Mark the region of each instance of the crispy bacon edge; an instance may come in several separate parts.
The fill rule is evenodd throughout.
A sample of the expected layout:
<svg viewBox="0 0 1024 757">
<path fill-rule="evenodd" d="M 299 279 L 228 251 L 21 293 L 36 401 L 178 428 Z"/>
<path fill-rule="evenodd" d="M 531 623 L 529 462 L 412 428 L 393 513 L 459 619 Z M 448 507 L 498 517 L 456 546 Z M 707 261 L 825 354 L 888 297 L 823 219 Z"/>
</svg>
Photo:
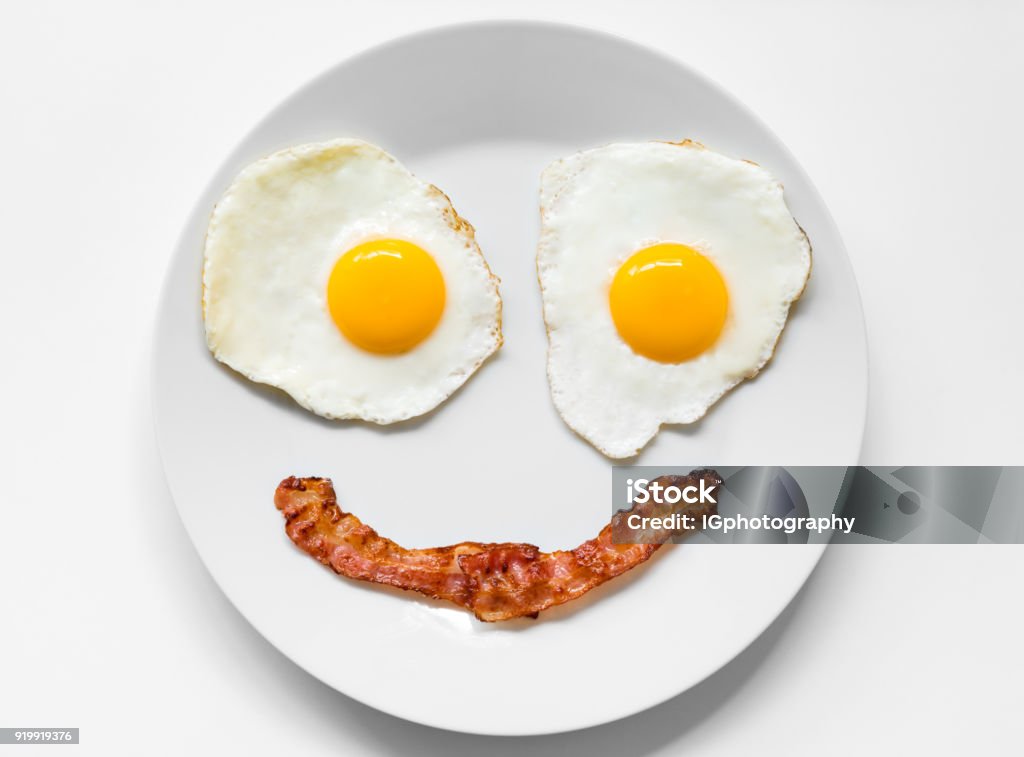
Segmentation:
<svg viewBox="0 0 1024 757">
<path fill-rule="evenodd" d="M 615 544 L 629 515 L 663 516 L 673 512 L 698 518 L 715 513 L 715 504 L 642 505 L 617 513 L 598 535 L 572 550 L 546 553 L 531 544 L 465 542 L 445 547 L 408 550 L 379 534 L 355 516 L 340 510 L 331 479 L 289 477 L 281 482 L 275 493 L 275 504 L 285 517 L 287 534 L 295 545 L 342 576 L 410 590 L 469 609 L 479 620 L 489 622 L 536 616 L 540 611 L 575 599 L 646 561 L 665 542 L 680 532 L 665 530 L 643 534 L 652 544 Z M 723 479 L 713 470 L 701 469 L 684 476 L 663 476 L 654 480 L 665 486 L 678 486 L 721 485 Z"/>
</svg>

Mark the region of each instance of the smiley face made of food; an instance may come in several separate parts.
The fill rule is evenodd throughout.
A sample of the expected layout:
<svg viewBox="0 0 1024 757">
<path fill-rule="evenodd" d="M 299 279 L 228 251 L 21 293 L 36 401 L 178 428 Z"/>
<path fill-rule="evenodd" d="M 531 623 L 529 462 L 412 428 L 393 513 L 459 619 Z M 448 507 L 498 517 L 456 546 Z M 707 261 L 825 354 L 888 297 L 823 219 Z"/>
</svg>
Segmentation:
<svg viewBox="0 0 1024 757">
<path fill-rule="evenodd" d="M 496 281 L 475 242 L 474 233 L 439 190 L 419 180 L 379 147 L 345 138 L 281 151 L 245 168 L 215 208 L 206 240 L 203 274 L 203 309 L 208 347 L 216 358 L 254 381 L 282 388 L 304 407 L 322 416 L 390 423 L 426 413 L 445 400 L 501 345 L 501 304 Z M 549 341 L 548 374 L 556 407 L 569 426 L 609 457 L 633 455 L 656 434 L 661 424 L 694 422 L 733 385 L 758 372 L 769 359 L 810 271 L 810 245 L 783 202 L 780 185 L 755 164 L 723 157 L 690 142 L 609 145 L 555 163 L 542 175 L 542 227 L 537 260 Z M 577 598 L 645 561 L 675 533 L 664 531 L 645 543 L 619 543 L 615 530 L 629 514 L 649 514 L 639 506 L 617 513 L 598 535 L 573 549 L 545 552 L 530 544 L 463 542 L 446 547 L 407 550 L 339 507 L 329 479 L 289 477 L 279 484 L 274 498 L 293 544 L 342 576 L 414 591 L 464 607 L 486 622 L 526 617 Z M 704 468 L 665 482 L 721 485 L 719 474 Z M 683 507 L 691 515 L 714 513 L 713 500 Z"/>
</svg>

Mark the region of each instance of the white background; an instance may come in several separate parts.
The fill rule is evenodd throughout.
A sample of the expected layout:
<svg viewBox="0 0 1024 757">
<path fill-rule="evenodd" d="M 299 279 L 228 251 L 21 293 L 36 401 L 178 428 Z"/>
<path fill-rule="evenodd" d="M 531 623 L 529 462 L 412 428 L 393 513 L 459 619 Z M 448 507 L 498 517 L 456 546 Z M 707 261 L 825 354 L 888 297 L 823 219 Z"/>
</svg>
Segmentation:
<svg viewBox="0 0 1024 757">
<path fill-rule="evenodd" d="M 754 646 L 712 679 L 664 705 L 620 723 L 572 734 L 516 740 L 465 736 L 423 728 L 377 713 L 327 688 L 285 660 L 245 623 L 206 575 L 177 518 L 163 480 L 150 423 L 148 372 L 156 297 L 177 233 L 210 175 L 249 127 L 299 84 L 354 52 L 428 25 L 501 16 L 561 19 L 612 31 L 672 53 L 730 89 L 773 128 L 814 178 L 845 238 L 862 293 L 869 337 L 871 394 L 863 461 L 870 464 L 1024 464 L 1024 237 L 1023 232 L 1024 4 L 1013 2 L 571 2 L 310 2 L 290 2 L 36 4 L 6 10 L 0 29 L 0 251 L 2 525 L 0 536 L 0 726 L 81 726 L 83 754 L 119 754 L 225 750 L 253 754 L 738 754 L 844 754 L 913 752 L 1019 754 L 1024 656 L 1024 549 L 1017 547 L 832 548 L 796 602 Z M 572 681 L 553 681 L 536 669 L 537 686 L 562 686 L 572 708 Z M 483 696 L 502 683 L 481 678 L 466 682 Z M 692 645 L 700 623 L 675 639 Z M 629 680 L 608 679 L 608 697 Z"/>
</svg>

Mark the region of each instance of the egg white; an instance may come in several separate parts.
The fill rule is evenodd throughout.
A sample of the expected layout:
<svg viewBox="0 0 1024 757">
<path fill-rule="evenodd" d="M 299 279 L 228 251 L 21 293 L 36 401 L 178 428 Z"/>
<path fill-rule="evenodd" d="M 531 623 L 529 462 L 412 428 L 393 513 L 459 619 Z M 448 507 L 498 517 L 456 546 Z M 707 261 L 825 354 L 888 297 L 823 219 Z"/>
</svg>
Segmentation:
<svg viewBox="0 0 1024 757">
<path fill-rule="evenodd" d="M 552 164 L 543 172 L 540 191 L 541 227 L 537 263 L 549 340 L 548 373 L 553 402 L 568 426 L 606 455 L 615 459 L 634 456 L 657 434 L 662 424 L 693 424 L 734 385 L 756 374 L 771 358 L 793 302 L 801 295 L 811 270 L 811 244 L 786 207 L 781 185 L 758 165 L 724 156 L 689 141 L 614 144 L 582 152 Z M 713 262 L 726 281 L 730 311 L 719 339 L 701 355 L 679 364 L 661 363 L 636 354 L 618 335 L 608 304 L 609 286 L 620 265 L 636 251 L 657 242 L 676 242 L 695 248 Z"/>
<path fill-rule="evenodd" d="M 386 425 L 431 411 L 453 393 L 501 344 L 501 302 L 497 283 L 475 241 L 473 228 L 456 214 L 447 197 L 435 187 L 420 180 L 379 147 L 351 138 L 285 149 L 246 167 L 229 187 L 212 214 L 205 245 L 203 276 L 203 305 L 207 343 L 215 358 L 252 380 L 280 388 L 313 413 L 332 419 L 356 418 Z M 424 342 L 399 355 L 374 355 L 355 346 L 342 335 L 331 318 L 327 303 L 327 281 L 338 258 L 357 244 L 380 237 L 402 239 L 418 245 L 434 258 L 444 278 L 447 299 L 440 322 Z"/>
</svg>

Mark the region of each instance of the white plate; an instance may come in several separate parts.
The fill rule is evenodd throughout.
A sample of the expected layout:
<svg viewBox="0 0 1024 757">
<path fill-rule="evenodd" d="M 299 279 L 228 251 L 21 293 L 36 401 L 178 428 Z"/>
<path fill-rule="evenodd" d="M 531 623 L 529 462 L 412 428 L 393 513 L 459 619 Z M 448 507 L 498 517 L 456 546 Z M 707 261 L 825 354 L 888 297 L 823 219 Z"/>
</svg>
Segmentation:
<svg viewBox="0 0 1024 757">
<path fill-rule="evenodd" d="M 168 482 L 184 523 L 210 572 L 232 602 L 267 639 L 303 668 L 340 691 L 383 711 L 432 726 L 486 734 L 538 734 L 595 725 L 648 708 L 692 686 L 733 658 L 765 629 L 797 592 L 819 559 L 821 548 L 685 546 L 663 550 L 648 564 L 539 620 L 483 625 L 461 610 L 336 577 L 290 544 L 271 498 L 277 482 L 288 474 L 332 476 L 342 505 L 390 537 L 407 546 L 434 546 L 462 540 L 535 542 L 545 549 L 572 546 L 594 535 L 609 518 L 610 463 L 566 429 L 551 405 L 545 375 L 545 338 L 534 262 L 538 173 L 552 159 L 610 141 L 694 138 L 719 151 L 759 162 L 785 183 L 788 204 L 814 244 L 814 273 L 769 369 L 725 398 L 695 427 L 667 428 L 639 459 L 644 464 L 851 464 L 858 455 L 866 404 L 866 351 L 860 302 L 844 248 L 824 204 L 792 156 L 758 120 L 717 86 L 674 60 L 613 37 L 572 27 L 504 21 L 443 28 L 392 42 L 338 65 L 285 101 L 249 134 L 217 172 L 188 222 L 166 279 L 155 339 L 153 390 L 157 432 Z M 392 429 L 320 420 L 275 391 L 250 384 L 216 363 L 205 349 L 200 314 L 201 246 L 210 209 L 236 172 L 250 161 L 289 144 L 352 135 L 380 144 L 422 177 L 449 193 L 457 210 L 475 225 L 483 252 L 502 281 L 506 345 L 462 390 L 428 418 Z"/>
</svg>

